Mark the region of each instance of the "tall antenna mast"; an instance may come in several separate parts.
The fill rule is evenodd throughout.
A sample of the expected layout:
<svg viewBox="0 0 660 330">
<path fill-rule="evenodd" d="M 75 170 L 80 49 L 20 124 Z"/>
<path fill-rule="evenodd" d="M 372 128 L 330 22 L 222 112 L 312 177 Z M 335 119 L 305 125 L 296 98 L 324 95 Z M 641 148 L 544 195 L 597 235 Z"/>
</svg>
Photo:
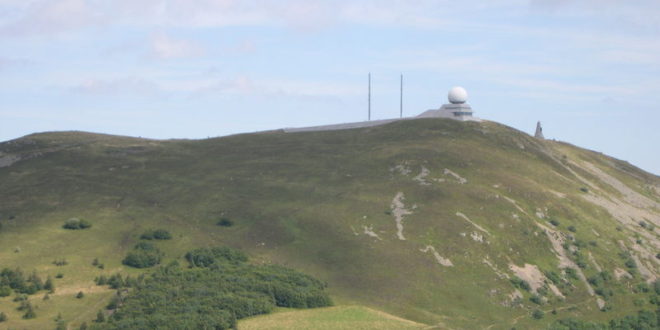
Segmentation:
<svg viewBox="0 0 660 330">
<path fill-rule="evenodd" d="M 403 74 L 401 74 L 400 79 L 400 118 L 402 118 L 403 112 Z"/>
<path fill-rule="evenodd" d="M 370 122 L 371 114 L 371 73 L 369 73 L 368 76 L 368 119 Z"/>
</svg>

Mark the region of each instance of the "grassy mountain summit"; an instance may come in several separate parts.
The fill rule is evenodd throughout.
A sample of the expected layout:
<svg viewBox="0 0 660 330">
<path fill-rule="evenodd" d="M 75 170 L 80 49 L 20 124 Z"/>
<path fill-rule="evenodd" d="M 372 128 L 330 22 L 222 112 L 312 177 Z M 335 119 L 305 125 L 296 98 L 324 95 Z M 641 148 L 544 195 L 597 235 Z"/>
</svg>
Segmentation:
<svg viewBox="0 0 660 330">
<path fill-rule="evenodd" d="M 257 263 L 274 263 L 305 271 L 328 283 L 330 293 L 341 303 L 363 305 L 421 323 L 451 328 L 538 328 L 565 317 L 603 321 L 655 308 L 653 284 L 659 275 L 660 178 L 621 161 L 564 143 L 535 139 L 526 134 L 494 122 L 460 122 L 443 119 L 420 119 L 361 129 L 298 133 L 276 131 L 203 140 L 151 140 L 75 132 L 35 134 L 0 144 L 0 265 L 52 276 L 63 273 L 49 302 L 37 302 L 43 314 L 61 315 L 73 325 L 90 320 L 113 292 L 94 286 L 93 279 L 103 274 L 139 274 L 145 271 L 122 266 L 122 259 L 149 229 L 166 228 L 173 239 L 155 243 L 163 254 L 163 263 L 181 258 L 187 250 L 223 244 L 246 251 Z M 21 320 L 10 298 L 0 298 L 0 306 L 15 327 L 37 327 L 41 319 Z M 61 226 L 71 218 L 86 220 L 92 227 L 69 231 Z M 99 304 L 82 303 L 67 295 L 82 290 Z M 103 269 L 89 265 L 96 257 L 104 263 Z M 54 265 L 55 259 L 66 259 L 67 265 Z"/>
</svg>

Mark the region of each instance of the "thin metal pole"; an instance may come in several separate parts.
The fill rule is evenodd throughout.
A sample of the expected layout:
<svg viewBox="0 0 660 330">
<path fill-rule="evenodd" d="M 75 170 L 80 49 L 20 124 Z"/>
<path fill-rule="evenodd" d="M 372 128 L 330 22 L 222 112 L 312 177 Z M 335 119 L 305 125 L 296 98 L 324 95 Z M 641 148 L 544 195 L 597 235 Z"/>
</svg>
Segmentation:
<svg viewBox="0 0 660 330">
<path fill-rule="evenodd" d="M 368 119 L 370 122 L 371 114 L 371 73 L 369 73 L 368 78 Z"/>
<path fill-rule="evenodd" d="M 400 118 L 402 118 L 403 112 L 403 74 L 401 74 L 400 79 Z"/>
</svg>

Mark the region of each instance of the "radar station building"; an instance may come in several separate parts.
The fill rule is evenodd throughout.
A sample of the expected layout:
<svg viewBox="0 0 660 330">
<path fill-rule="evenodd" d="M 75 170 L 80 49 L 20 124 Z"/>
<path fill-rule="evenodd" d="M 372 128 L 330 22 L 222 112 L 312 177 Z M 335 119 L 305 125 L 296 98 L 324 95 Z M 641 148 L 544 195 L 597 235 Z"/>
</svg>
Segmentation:
<svg viewBox="0 0 660 330">
<path fill-rule="evenodd" d="M 416 117 L 419 118 L 424 118 L 435 117 L 448 118 L 461 121 L 482 121 L 478 118 L 473 116 L 473 111 L 470 105 L 467 104 L 468 93 L 465 89 L 457 86 L 451 89 L 448 94 L 448 99 L 449 103 L 443 105 L 438 109 L 434 109 L 428 110 Z"/>
</svg>

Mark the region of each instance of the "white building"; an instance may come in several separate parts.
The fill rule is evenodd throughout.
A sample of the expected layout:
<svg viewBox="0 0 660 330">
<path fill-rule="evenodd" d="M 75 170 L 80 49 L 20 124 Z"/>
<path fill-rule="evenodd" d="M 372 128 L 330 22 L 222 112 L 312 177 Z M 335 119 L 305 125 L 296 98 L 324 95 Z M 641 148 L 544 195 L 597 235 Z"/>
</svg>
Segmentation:
<svg viewBox="0 0 660 330">
<path fill-rule="evenodd" d="M 467 91 L 461 87 L 453 87 L 448 94 L 448 99 L 450 103 L 442 105 L 439 109 L 434 109 L 428 110 L 416 117 L 417 118 L 425 118 L 434 117 L 449 118 L 462 121 L 482 121 L 478 118 L 473 116 L 473 109 L 466 103 L 468 96 Z"/>
</svg>

